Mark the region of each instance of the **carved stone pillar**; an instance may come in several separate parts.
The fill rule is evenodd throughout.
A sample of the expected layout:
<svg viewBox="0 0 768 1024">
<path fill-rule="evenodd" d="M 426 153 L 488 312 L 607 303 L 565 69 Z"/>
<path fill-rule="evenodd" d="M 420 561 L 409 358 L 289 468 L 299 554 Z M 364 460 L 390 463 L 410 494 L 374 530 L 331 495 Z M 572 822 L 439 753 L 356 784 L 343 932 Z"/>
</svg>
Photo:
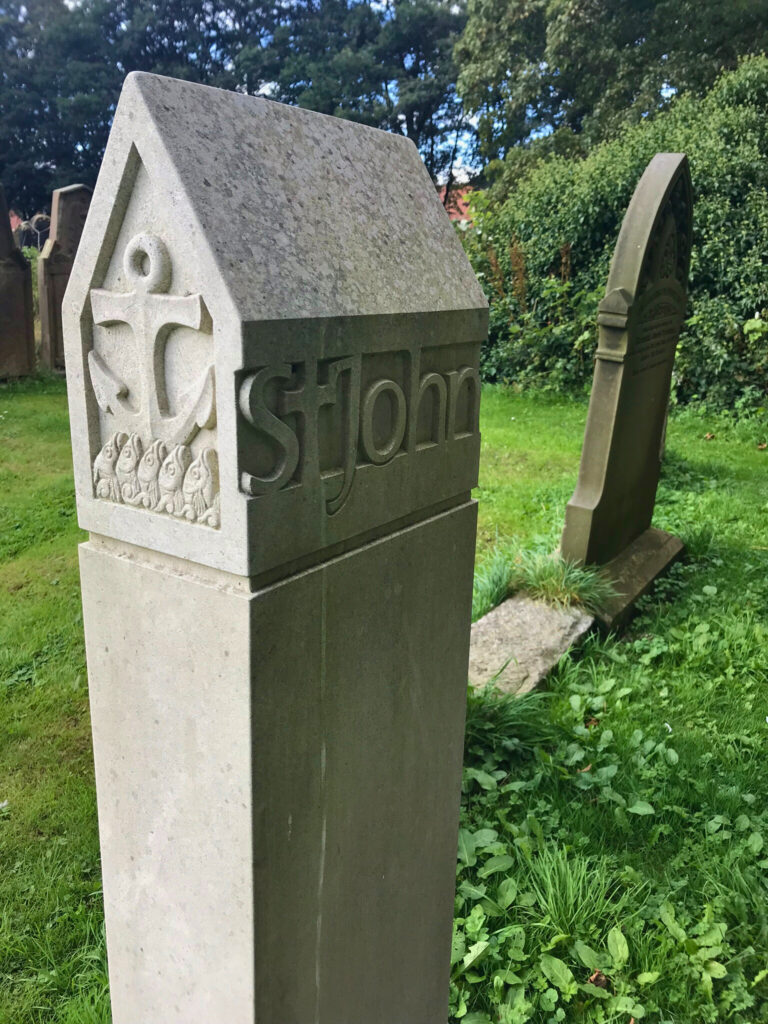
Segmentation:
<svg viewBox="0 0 768 1024">
<path fill-rule="evenodd" d="M 471 495 L 479 460 L 477 357 L 487 326 L 486 303 L 414 147 L 402 138 L 271 102 L 146 75 L 131 75 L 125 85 L 65 302 L 66 355 L 80 523 L 91 535 L 80 551 L 114 1024 L 445 1024 L 476 517 Z"/>
</svg>

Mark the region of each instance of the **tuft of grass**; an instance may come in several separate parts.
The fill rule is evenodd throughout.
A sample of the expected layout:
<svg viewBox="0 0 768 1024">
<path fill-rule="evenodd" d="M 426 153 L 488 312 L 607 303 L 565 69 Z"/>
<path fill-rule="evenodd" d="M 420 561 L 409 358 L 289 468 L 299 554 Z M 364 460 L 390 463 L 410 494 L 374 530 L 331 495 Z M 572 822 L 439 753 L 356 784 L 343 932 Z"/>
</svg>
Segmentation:
<svg viewBox="0 0 768 1024">
<path fill-rule="evenodd" d="M 577 604 L 591 611 L 598 609 L 616 593 L 611 583 L 598 568 L 580 566 L 556 553 L 552 554 L 536 551 L 521 551 L 515 561 L 510 585 L 512 590 L 525 591 L 533 597 L 560 607 L 566 607 Z"/>
<path fill-rule="evenodd" d="M 557 726 L 552 722 L 547 705 L 549 694 L 544 691 L 534 691 L 518 696 L 513 694 L 499 693 L 491 686 L 478 690 L 470 686 L 468 690 L 465 732 L 465 764 L 480 763 L 489 749 L 497 749 L 509 755 L 525 751 L 529 752 L 553 742 L 558 736 Z"/>
<path fill-rule="evenodd" d="M 534 598 L 558 607 L 581 606 L 590 612 L 598 611 L 615 593 L 613 586 L 599 568 L 580 566 L 564 558 L 558 553 L 539 549 L 525 550 L 512 544 L 495 546 L 476 571 L 473 594 L 473 621 L 481 617 L 514 593 L 523 592 Z"/>
<path fill-rule="evenodd" d="M 495 546 L 476 569 L 474 579 L 472 609 L 472 619 L 475 621 L 503 602 L 510 595 L 516 551 L 510 546 Z"/>
</svg>

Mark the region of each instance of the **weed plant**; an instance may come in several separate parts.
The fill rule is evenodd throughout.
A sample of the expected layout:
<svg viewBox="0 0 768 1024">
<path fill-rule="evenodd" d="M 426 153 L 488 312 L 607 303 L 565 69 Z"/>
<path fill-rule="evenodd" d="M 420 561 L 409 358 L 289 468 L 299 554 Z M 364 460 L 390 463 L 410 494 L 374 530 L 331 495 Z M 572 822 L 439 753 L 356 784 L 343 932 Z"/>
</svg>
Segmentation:
<svg viewBox="0 0 768 1024">
<path fill-rule="evenodd" d="M 761 416 L 737 420 L 692 409 L 672 418 L 655 522 L 683 536 L 687 555 L 654 589 L 624 637 L 592 638 L 579 654 L 563 659 L 551 679 L 549 692 L 518 698 L 482 691 L 469 697 L 451 978 L 451 1019 L 470 1024 L 650 1021 L 667 1024 L 731 1021 L 749 1024 L 768 1020 L 768 773 L 765 755 L 768 732 L 768 469 Z M 526 472 L 514 489 L 492 457 L 480 482 L 506 521 L 514 500 L 518 538 L 512 547 L 488 530 L 480 550 L 476 596 L 489 604 L 509 586 L 516 551 L 551 552 L 575 476 L 545 478 L 526 495 Z M 547 403 L 492 392 L 485 395 L 486 437 L 521 419 L 536 429 Z M 507 466 L 519 460 L 524 439 L 507 443 Z M 534 429 L 532 447 L 535 458 L 540 436 Z"/>
</svg>

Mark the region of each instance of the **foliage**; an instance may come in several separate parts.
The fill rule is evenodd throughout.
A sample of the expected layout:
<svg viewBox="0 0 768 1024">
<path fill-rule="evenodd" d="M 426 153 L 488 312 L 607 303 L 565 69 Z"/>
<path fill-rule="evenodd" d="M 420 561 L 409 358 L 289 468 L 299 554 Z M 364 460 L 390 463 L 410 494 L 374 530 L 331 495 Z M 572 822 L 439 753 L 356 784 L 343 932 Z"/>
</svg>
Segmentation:
<svg viewBox="0 0 768 1024">
<path fill-rule="evenodd" d="M 22 250 L 25 257 L 30 264 L 33 301 L 33 313 L 35 318 L 39 317 L 38 269 L 38 262 L 40 254 L 39 250 L 33 246 L 28 246 Z"/>
<path fill-rule="evenodd" d="M 672 416 L 657 509 L 657 525 L 678 532 L 687 544 L 687 558 L 658 583 L 625 638 L 591 640 L 578 657 L 564 658 L 551 680 L 550 692 L 517 698 L 486 691 L 469 695 L 452 960 L 451 1019 L 467 1024 L 646 1022 L 689 1024 L 727 1020 L 747 1024 L 768 1019 L 768 882 L 765 738 L 768 689 L 768 538 L 763 481 L 768 417 L 719 417 L 691 407 Z M 561 455 L 557 428 L 567 404 L 484 392 L 484 437 L 507 435 L 507 471 L 497 464 L 481 479 L 482 493 L 491 503 L 512 475 L 512 490 L 522 491 L 534 469 L 516 459 L 530 436 L 537 446 L 546 444 L 532 429 L 540 413 L 549 414 L 555 436 L 549 447 L 554 464 Z M 548 507 L 560 493 L 559 517 L 551 516 L 550 550 L 572 482 L 535 466 L 540 492 L 516 507 L 526 547 L 545 521 L 527 522 L 521 510 Z M 493 562 L 506 541 L 487 535 L 479 569 Z"/>
<path fill-rule="evenodd" d="M 734 68 L 740 55 L 761 53 L 768 45 L 767 0 L 745 0 L 725 5 L 716 0 L 562 0 L 469 0 L 467 25 L 455 51 L 460 70 L 459 91 L 478 120 L 478 143 L 486 161 L 514 151 L 513 147 L 553 133 L 561 137 L 545 142 L 544 148 L 580 145 L 579 135 L 588 143 L 613 135 L 620 124 L 634 122 L 665 105 L 671 95 L 685 91 L 700 94 L 710 87 L 721 70 Z"/>
<path fill-rule="evenodd" d="M 768 357 L 762 320 L 768 307 L 768 277 L 763 240 L 768 230 L 768 58 L 758 57 L 744 61 L 736 71 L 724 74 L 703 100 L 683 96 L 655 117 L 625 130 L 614 140 L 597 146 L 580 162 L 560 156 L 547 160 L 520 181 L 512 197 L 501 206 L 479 196 L 476 207 L 476 228 L 466 239 L 469 255 L 492 303 L 490 340 L 482 357 L 485 378 L 522 385 L 537 384 L 556 390 L 583 388 L 591 376 L 597 302 L 604 293 L 609 264 L 622 218 L 643 170 L 656 151 L 687 152 L 691 162 L 695 199 L 689 316 L 678 349 L 672 390 L 678 402 L 699 398 L 721 407 L 756 404 L 768 391 Z"/>
<path fill-rule="evenodd" d="M 729 418 L 688 406 L 671 418 L 656 524 L 682 534 L 689 558 L 657 586 L 630 634 L 620 641 L 595 641 L 557 670 L 550 693 L 509 699 L 487 693 L 469 694 L 451 991 L 452 1008 L 463 1024 L 615 1021 L 754 1024 L 768 1018 L 765 966 L 768 952 L 765 718 L 768 693 L 768 546 L 764 486 L 768 416 Z M 78 543 L 64 383 L 47 379 L 0 387 L 0 736 L 0 1024 L 109 1024 L 96 816 L 76 553 Z M 586 408 L 582 403 L 486 388 L 483 392 L 479 567 L 513 540 L 526 550 L 552 550 L 575 478 Z"/>
<path fill-rule="evenodd" d="M 458 136 L 467 126 L 456 93 L 452 49 L 464 23 L 463 3 L 450 4 L 445 0 L 323 0 L 282 0 L 271 5 L 236 0 L 221 6 L 185 0 L 83 0 L 82 4 L 55 0 L 11 1 L 0 6 L 0 173 L 9 203 L 27 215 L 49 204 L 51 189 L 78 181 L 94 184 L 123 78 L 129 71 L 142 70 L 272 97 L 405 134 L 416 143 L 433 177 L 450 169 L 456 157 Z"/>
</svg>

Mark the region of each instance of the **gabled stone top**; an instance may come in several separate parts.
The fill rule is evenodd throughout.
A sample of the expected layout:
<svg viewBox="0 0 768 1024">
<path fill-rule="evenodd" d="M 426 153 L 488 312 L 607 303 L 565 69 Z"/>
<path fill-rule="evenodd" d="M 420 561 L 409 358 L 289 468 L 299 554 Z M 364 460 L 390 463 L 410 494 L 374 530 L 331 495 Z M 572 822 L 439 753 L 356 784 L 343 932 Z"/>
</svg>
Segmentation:
<svg viewBox="0 0 768 1024">
<path fill-rule="evenodd" d="M 447 310 L 487 304 L 434 188 L 417 187 L 430 180 L 412 141 L 351 122 L 262 99 L 144 73 L 132 73 L 126 80 L 116 114 L 112 135 L 152 134 L 172 167 L 243 321 Z"/>
<path fill-rule="evenodd" d="M 400 136 L 281 104 L 142 73 L 126 80 L 62 307 L 79 519 L 93 533 L 242 575 L 274 579 L 466 500 L 477 479 L 480 346 L 487 333 L 487 302 L 413 144 Z"/>
<path fill-rule="evenodd" d="M 49 253 L 55 243 L 66 253 L 74 255 L 81 237 L 92 192 L 91 188 L 81 183 L 77 183 L 54 190 L 52 200 L 51 223 L 49 237 L 46 244 Z"/>
</svg>

